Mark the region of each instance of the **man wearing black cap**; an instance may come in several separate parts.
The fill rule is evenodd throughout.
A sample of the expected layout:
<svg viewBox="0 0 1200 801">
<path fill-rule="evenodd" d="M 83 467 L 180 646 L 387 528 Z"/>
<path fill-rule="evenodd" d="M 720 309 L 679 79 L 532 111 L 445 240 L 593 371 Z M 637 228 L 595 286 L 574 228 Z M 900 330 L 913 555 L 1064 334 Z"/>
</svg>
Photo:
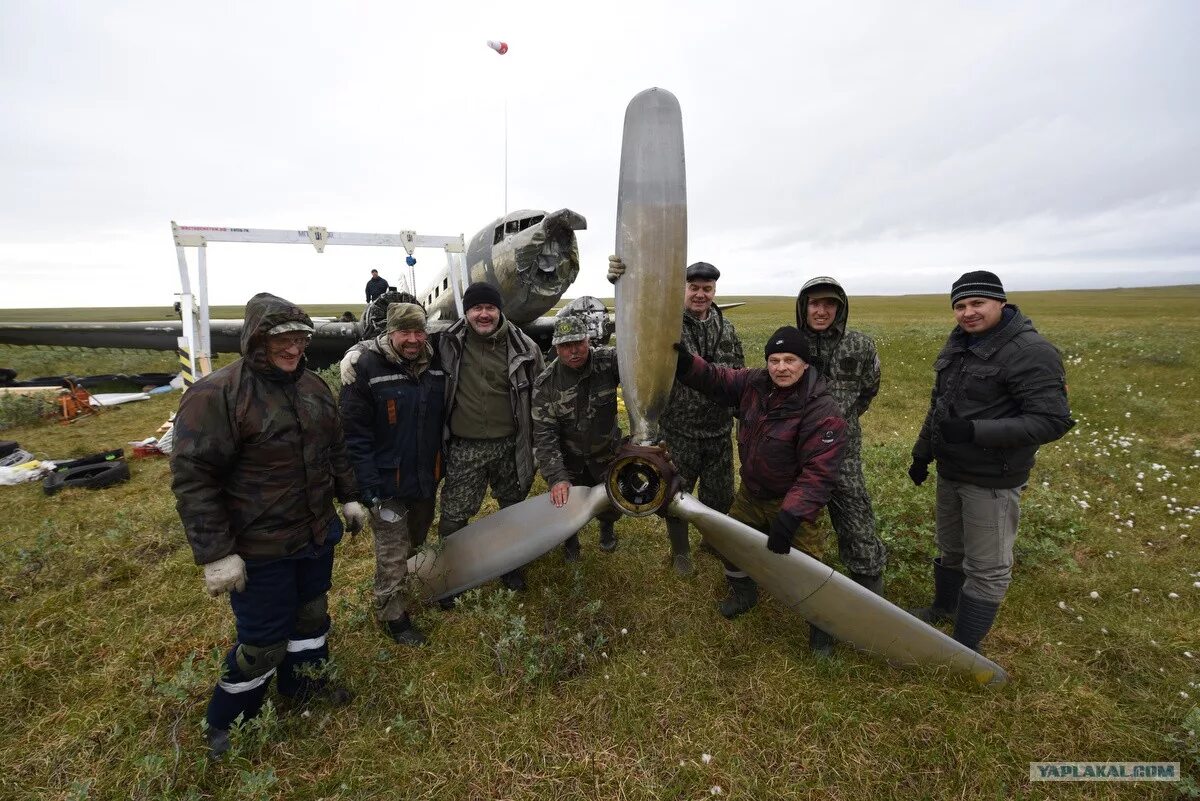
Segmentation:
<svg viewBox="0 0 1200 801">
<path fill-rule="evenodd" d="M 847 442 L 838 481 L 828 504 L 830 520 L 837 537 L 840 558 L 854 581 L 878 594 L 883 595 L 883 573 L 886 562 L 886 548 L 876 533 L 875 517 L 864 477 L 861 456 L 862 434 L 859 417 L 866 412 L 880 387 L 881 373 L 877 350 L 871 337 L 849 328 L 849 301 L 842 286 L 831 276 L 818 276 L 806 282 L 798 294 L 796 306 L 797 325 L 808 346 L 812 366 L 825 380 L 847 423 Z"/>
<path fill-rule="evenodd" d="M 380 276 L 377 269 L 371 269 L 371 279 L 367 282 L 365 290 L 366 300 L 368 304 L 388 291 L 388 284 L 386 280 Z"/>
<path fill-rule="evenodd" d="M 439 537 L 446 537 L 461 529 L 480 508 L 489 485 L 501 509 L 526 499 L 535 471 L 532 440 L 531 400 L 534 383 L 543 368 L 543 356 L 534 341 L 502 315 L 502 296 L 492 284 L 478 282 L 470 285 L 463 294 L 464 317 L 454 322 L 438 339 L 439 356 L 446 374 L 446 478 L 441 493 Z M 526 586 L 520 569 L 503 576 L 504 585 L 518 591 Z"/>
<path fill-rule="evenodd" d="M 660 421 L 667 445 L 675 461 L 685 491 L 692 492 L 699 481 L 699 499 L 712 509 L 726 513 L 734 500 L 733 465 L 731 437 L 733 415 L 730 410 L 676 381 Z M 721 272 L 710 263 L 698 262 L 688 266 L 685 276 L 685 305 L 680 343 L 709 363 L 737 369 L 745 367 L 742 343 L 732 322 L 726 320 L 714 302 L 716 285 Z M 692 569 L 687 521 L 668 517 L 667 524 L 673 567 L 677 574 L 687 575 Z M 624 264 L 614 256 L 610 258 L 608 277 L 614 284 L 625 271 Z"/>
<path fill-rule="evenodd" d="M 930 462 L 937 462 L 936 543 L 939 555 L 933 562 L 935 593 L 931 606 L 910 611 L 929 623 L 954 622 L 953 638 L 974 650 L 990 630 L 1011 579 L 1013 548 L 1019 520 L 1019 502 L 1039 446 L 1062 437 L 1074 425 L 1068 405 L 1065 373 L 1060 353 L 1007 298 L 999 277 L 988 271 L 972 271 L 961 276 L 952 286 L 951 302 L 957 324 L 934 364 L 936 374 L 930 407 L 914 448 L 909 476 L 917 486 L 925 482 Z"/>
<path fill-rule="evenodd" d="M 728 515 L 768 535 L 766 548 L 785 555 L 794 545 L 812 556 L 814 544 L 803 539 L 807 531 L 800 524 L 814 521 L 828 501 L 836 483 L 846 438 L 846 423 L 821 377 L 807 364 L 808 346 L 796 327 L 781 327 L 768 339 L 764 350 L 767 368 L 734 369 L 710 365 L 678 344 L 677 380 L 723 405 L 737 408 L 741 482 Z M 732 619 L 750 610 L 758 601 L 756 582 L 728 560 L 723 560 L 730 593 L 718 608 L 722 615 Z M 832 642 L 824 632 L 810 624 L 810 647 L 818 654 L 828 654 Z"/>
</svg>

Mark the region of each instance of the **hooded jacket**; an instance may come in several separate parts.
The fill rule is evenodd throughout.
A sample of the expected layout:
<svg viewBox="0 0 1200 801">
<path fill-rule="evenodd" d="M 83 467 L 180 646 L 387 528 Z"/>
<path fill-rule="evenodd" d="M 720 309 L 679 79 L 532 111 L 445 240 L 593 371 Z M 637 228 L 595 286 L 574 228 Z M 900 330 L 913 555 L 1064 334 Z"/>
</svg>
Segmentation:
<svg viewBox="0 0 1200 801">
<path fill-rule="evenodd" d="M 853 435 L 860 432 L 859 417 L 866 412 L 880 388 L 881 368 L 875 343 L 867 334 L 848 329 L 849 307 L 848 299 L 841 285 L 833 278 L 822 276 L 806 282 L 798 295 L 796 303 L 796 317 L 797 325 L 809 347 L 812 364 L 825 381 Z M 826 330 L 819 332 L 812 330 L 807 323 L 807 307 L 810 291 L 819 286 L 829 286 L 836 292 L 840 301 L 834 321 Z"/>
<path fill-rule="evenodd" d="M 1010 304 L 1014 314 L 986 336 L 972 339 L 957 325 L 934 363 L 935 379 L 930 406 L 912 454 L 914 461 L 926 463 L 936 459 L 939 477 L 994 488 L 1015 488 L 1027 483 L 1038 446 L 1058 439 L 1074 426 L 1068 404 L 1065 373 L 1060 352 L 1036 331 L 1031 320 Z M 939 422 L 948 417 L 962 417 L 974 422 L 974 438 L 968 443 L 946 443 L 940 436 Z"/>
<path fill-rule="evenodd" d="M 711 365 L 694 355 L 692 367 L 678 380 L 722 404 L 736 407 L 739 421 L 737 436 L 742 488 L 755 498 L 768 500 L 782 498 L 781 509 L 804 521 L 814 521 L 829 499 L 836 483 L 846 441 L 846 424 L 824 382 L 811 368 L 794 384 L 784 390 L 775 386 L 766 369 L 732 369 Z"/>
<path fill-rule="evenodd" d="M 321 545 L 335 514 L 334 497 L 344 503 L 360 499 L 343 440 L 343 432 L 332 394 L 322 379 L 305 368 L 304 358 L 290 374 L 271 365 L 267 353 L 267 331 L 285 322 L 302 322 L 311 326 L 311 320 L 297 305 L 263 292 L 247 302 L 241 342 L 243 357 L 203 378 L 183 394 L 174 426 L 174 448 L 171 459 L 173 493 L 196 563 L 207 564 L 235 552 L 248 559 L 285 557 L 313 542 Z"/>
<path fill-rule="evenodd" d="M 387 333 L 363 344 L 359 358 L 355 361 L 352 380 L 341 387 L 340 406 L 347 447 L 362 494 L 367 498 L 433 499 L 441 474 L 442 430 L 444 414 L 445 375 L 436 359 L 432 345 L 427 341 L 421 354 L 412 361 L 404 360 L 392 346 Z"/>
<path fill-rule="evenodd" d="M 531 485 L 535 469 L 532 442 L 531 397 L 535 380 L 544 368 L 542 354 L 533 340 L 502 316 L 501 321 L 507 341 L 509 398 L 517 431 L 515 456 L 519 485 L 527 489 Z M 469 323 L 461 317 L 437 337 L 437 352 L 446 375 L 445 408 L 443 438 L 447 442 L 450 437 L 450 416 L 453 411 Z"/>
</svg>

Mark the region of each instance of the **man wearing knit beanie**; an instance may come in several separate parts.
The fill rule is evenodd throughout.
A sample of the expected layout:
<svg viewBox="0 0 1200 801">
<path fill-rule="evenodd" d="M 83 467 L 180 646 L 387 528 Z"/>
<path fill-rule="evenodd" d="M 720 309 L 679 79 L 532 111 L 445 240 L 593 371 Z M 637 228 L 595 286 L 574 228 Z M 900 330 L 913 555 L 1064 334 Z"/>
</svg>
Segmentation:
<svg viewBox="0 0 1200 801">
<path fill-rule="evenodd" d="M 966 273 L 951 285 L 951 303 L 957 324 L 934 363 L 935 379 L 930 407 L 913 450 L 909 476 L 918 487 L 927 479 L 929 463 L 937 461 L 936 543 L 939 556 L 933 561 L 934 593 L 932 605 L 909 611 L 929 623 L 953 622 L 953 638 L 974 650 L 991 629 L 1009 584 L 1019 517 L 1019 498 L 1029 478 L 1038 446 L 1059 439 L 1074 425 L 1068 405 L 1065 372 L 1060 353 L 1008 299 L 1000 279 L 993 272 L 981 270 Z"/>
<path fill-rule="evenodd" d="M 463 294 L 464 316 L 438 337 L 438 353 L 446 375 L 446 476 L 440 499 L 439 537 L 445 538 L 462 528 L 478 512 L 489 486 L 501 509 L 526 499 L 535 473 L 532 431 L 532 395 L 534 383 L 544 367 L 542 353 L 532 339 L 504 317 L 502 296 L 492 284 L 479 282 L 469 285 Z M 509 589 L 522 590 L 526 586 L 520 568 L 501 578 Z"/>
<path fill-rule="evenodd" d="M 376 562 L 374 589 L 376 616 L 385 633 L 398 644 L 420 646 L 426 638 L 413 624 L 404 597 L 408 558 L 423 545 L 433 520 L 442 448 L 443 416 L 446 379 L 427 336 L 425 311 L 419 304 L 399 302 L 387 306 L 386 332 L 351 349 L 343 359 L 340 406 L 345 442 L 363 495 L 370 506 Z"/>
<path fill-rule="evenodd" d="M 796 538 L 804 533 L 799 523 L 815 520 L 827 502 L 835 485 L 845 442 L 846 424 L 822 378 L 807 365 L 808 345 L 798 329 L 789 326 L 778 329 L 767 340 L 764 350 L 767 368 L 736 369 L 712 365 L 677 344 L 678 360 L 675 379 L 719 403 L 737 408 L 739 450 L 744 457 L 740 467 L 741 482 L 728 515 L 766 534 L 766 547 L 776 553 L 787 554 L 793 545 L 816 556 L 816 544 Z M 718 608 L 723 616 L 732 619 L 750 610 L 757 602 L 758 594 L 755 580 L 723 557 L 729 592 Z M 820 630 L 810 625 L 810 645 L 818 655 L 827 653 Z"/>
</svg>

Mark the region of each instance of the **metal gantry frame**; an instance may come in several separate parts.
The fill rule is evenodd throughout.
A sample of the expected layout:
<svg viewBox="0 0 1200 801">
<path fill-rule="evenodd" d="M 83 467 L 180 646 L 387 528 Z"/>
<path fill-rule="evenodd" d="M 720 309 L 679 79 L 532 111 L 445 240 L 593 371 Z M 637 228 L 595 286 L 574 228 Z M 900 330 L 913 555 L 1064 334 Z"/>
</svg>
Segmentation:
<svg viewBox="0 0 1200 801">
<path fill-rule="evenodd" d="M 193 376 L 198 378 L 211 372 L 211 344 L 206 250 L 209 242 L 288 244 L 310 245 L 320 254 L 327 245 L 341 245 L 403 248 L 409 257 L 418 248 L 437 248 L 446 252 L 448 272 L 457 303 L 460 307 L 465 268 L 465 243 L 463 235 L 451 236 L 418 235 L 415 231 L 405 230 L 395 233 L 330 232 L 324 226 L 311 226 L 299 230 L 180 225 L 171 220 L 181 284 L 180 301 L 183 335 L 179 341 L 180 348 L 187 351 Z M 193 294 L 186 251 L 190 247 L 196 248 L 198 298 Z M 408 290 L 416 295 L 415 272 L 413 265 L 407 265 Z"/>
</svg>

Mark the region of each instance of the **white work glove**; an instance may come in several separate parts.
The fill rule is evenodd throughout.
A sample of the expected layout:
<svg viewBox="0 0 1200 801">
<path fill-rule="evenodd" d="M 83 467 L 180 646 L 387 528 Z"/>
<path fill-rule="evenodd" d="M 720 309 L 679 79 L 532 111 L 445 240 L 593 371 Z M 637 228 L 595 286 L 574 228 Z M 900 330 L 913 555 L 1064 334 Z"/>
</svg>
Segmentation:
<svg viewBox="0 0 1200 801">
<path fill-rule="evenodd" d="M 247 578 L 244 560 L 238 554 L 231 554 L 216 561 L 203 565 L 206 588 L 211 596 L 216 597 L 225 592 L 231 592 L 235 590 L 241 592 L 245 590 Z"/>
<path fill-rule="evenodd" d="M 356 535 L 362 530 L 368 519 L 368 514 L 363 505 L 358 502 L 350 502 L 342 505 L 342 513 L 346 523 L 346 528 L 352 537 Z"/>
<path fill-rule="evenodd" d="M 609 258 L 609 262 L 607 276 L 607 280 L 611 283 L 615 285 L 619 278 L 625 274 L 626 267 L 619 257 L 612 255 Z"/>
</svg>

